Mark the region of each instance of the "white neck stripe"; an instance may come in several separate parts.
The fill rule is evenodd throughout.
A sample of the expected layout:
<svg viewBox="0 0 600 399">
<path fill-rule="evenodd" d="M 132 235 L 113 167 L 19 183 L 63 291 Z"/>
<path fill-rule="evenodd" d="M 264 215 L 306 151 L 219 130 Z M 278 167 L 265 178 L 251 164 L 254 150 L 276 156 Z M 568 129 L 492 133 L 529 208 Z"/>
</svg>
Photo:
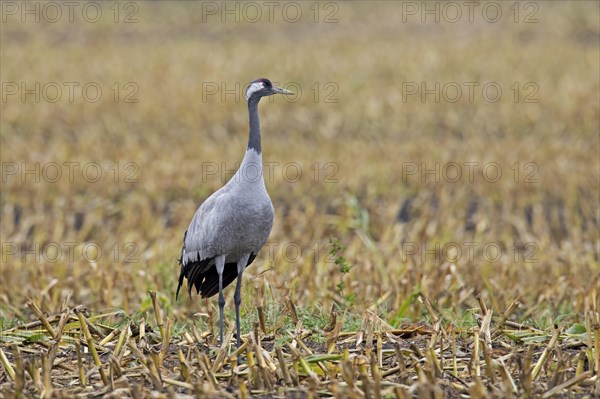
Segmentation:
<svg viewBox="0 0 600 399">
<path fill-rule="evenodd" d="M 264 86 L 263 82 L 254 82 L 247 88 L 246 93 L 246 100 L 248 101 L 252 94 L 253 94 L 258 91 L 263 89 L 265 87 Z"/>
</svg>

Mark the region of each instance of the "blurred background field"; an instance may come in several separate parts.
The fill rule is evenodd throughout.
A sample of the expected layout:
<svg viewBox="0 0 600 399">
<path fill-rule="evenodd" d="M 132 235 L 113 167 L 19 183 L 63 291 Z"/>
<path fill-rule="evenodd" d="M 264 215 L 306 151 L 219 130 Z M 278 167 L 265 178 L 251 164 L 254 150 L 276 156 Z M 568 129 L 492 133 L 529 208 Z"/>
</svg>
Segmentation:
<svg viewBox="0 0 600 399">
<path fill-rule="evenodd" d="M 303 16 L 293 24 L 276 7 L 272 23 L 262 2 L 262 19 L 257 23 L 240 2 L 237 16 L 223 13 L 222 3 L 180 2 L 119 2 L 119 15 L 104 2 L 99 22 L 88 23 L 76 8 L 73 23 L 64 15 L 57 23 L 27 19 L 4 8 L 1 35 L 2 112 L 0 134 L 2 166 L 0 319 L 8 326 L 36 319 L 26 304 L 29 297 L 47 313 L 58 312 L 66 295 L 95 314 L 121 309 L 129 316 L 146 316 L 152 309 L 147 290 L 157 291 L 164 311 L 177 323 L 184 323 L 196 313 L 213 314 L 217 302 L 174 297 L 183 234 L 198 205 L 230 177 L 243 156 L 247 138 L 247 111 L 242 93 L 247 81 L 265 76 L 299 94 L 292 99 L 276 98 L 261 103 L 264 161 L 272 163 L 266 183 L 277 213 L 268 247 L 245 275 L 243 306 L 247 333 L 257 318 L 256 307 L 267 307 L 267 323 L 274 329 L 288 313 L 287 299 L 323 329 L 333 305 L 344 319 L 344 329 L 356 331 L 367 309 L 397 328 L 403 322 L 432 321 L 417 295 L 424 294 L 449 324 L 475 323 L 470 310 L 478 308 L 477 295 L 499 315 L 517 298 L 521 304 L 510 320 L 550 330 L 553 323 L 585 323 L 585 312 L 598 309 L 600 246 L 600 126 L 599 7 L 597 2 L 528 2 L 511 9 L 503 2 L 500 21 L 491 24 L 477 10 L 471 23 L 465 14 L 455 23 L 429 16 L 408 13 L 406 3 L 378 2 L 318 3 L 299 3 Z M 90 101 L 97 86 L 103 91 L 97 103 Z M 422 84 L 433 90 L 438 92 L 422 96 Z M 332 239 L 343 247 L 333 255 Z M 80 89 L 92 83 L 86 99 Z M 23 87 L 39 94 L 23 94 Z M 470 100 L 467 87 L 475 87 Z"/>
</svg>

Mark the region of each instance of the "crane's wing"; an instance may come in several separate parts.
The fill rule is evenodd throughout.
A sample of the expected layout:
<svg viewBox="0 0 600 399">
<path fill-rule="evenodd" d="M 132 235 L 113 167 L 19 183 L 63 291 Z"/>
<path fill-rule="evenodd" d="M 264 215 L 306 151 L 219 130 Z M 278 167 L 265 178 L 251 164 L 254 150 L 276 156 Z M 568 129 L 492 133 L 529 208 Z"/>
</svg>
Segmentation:
<svg viewBox="0 0 600 399">
<path fill-rule="evenodd" d="M 229 187 L 225 186 L 215 192 L 207 199 L 202 203 L 196 212 L 184 236 L 181 258 L 182 265 L 213 258 L 220 253 L 219 246 L 223 244 L 226 238 L 222 236 L 226 233 L 227 215 L 231 213 L 231 203 L 228 199 Z"/>
<path fill-rule="evenodd" d="M 205 299 L 218 293 L 218 274 L 214 265 L 214 260 L 224 246 L 228 246 L 227 240 L 232 239 L 231 229 L 235 229 L 235 225 L 230 222 L 236 211 L 232 207 L 232 203 L 228 198 L 229 186 L 224 186 L 213 194 L 199 207 L 184 236 L 181 256 L 179 260 L 181 268 L 176 296 L 177 298 L 185 276 L 188 281 L 188 292 L 191 297 L 191 288 L 195 286 L 197 291 Z M 225 263 L 223 275 L 223 288 L 233 282 L 238 275 L 236 262 Z M 251 253 L 246 266 L 250 265 L 256 256 L 256 253 Z"/>
</svg>

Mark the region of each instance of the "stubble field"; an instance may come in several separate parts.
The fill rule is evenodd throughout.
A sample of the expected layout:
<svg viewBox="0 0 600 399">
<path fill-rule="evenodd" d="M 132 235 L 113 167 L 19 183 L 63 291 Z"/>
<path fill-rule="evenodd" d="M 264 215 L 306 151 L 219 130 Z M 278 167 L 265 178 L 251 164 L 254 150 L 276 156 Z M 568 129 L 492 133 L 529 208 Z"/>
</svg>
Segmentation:
<svg viewBox="0 0 600 399">
<path fill-rule="evenodd" d="M 95 3 L 102 13 L 77 5 L 70 22 L 67 3 L 59 2 L 60 18 L 42 1 L 32 15 L 22 14 L 25 2 L 2 3 L 1 48 L 2 112 L 0 130 L 1 157 L 0 396 L 5 397 L 437 397 L 591 397 L 600 394 L 600 210 L 600 134 L 599 5 L 594 2 L 477 3 L 472 16 L 465 7 L 459 19 L 443 3 L 399 2 L 273 3 L 231 3 L 232 13 L 220 2 L 141 2 Z M 243 277 L 242 350 L 234 348 L 233 288 L 226 289 L 227 344 L 219 349 L 217 301 L 175 296 L 183 234 L 198 205 L 232 176 L 247 144 L 247 109 L 243 95 L 246 83 L 265 76 L 298 95 L 265 99 L 260 104 L 265 180 L 275 208 L 275 224 L 267 245 Z M 494 23 L 489 4 L 497 4 L 502 13 Z"/>
</svg>

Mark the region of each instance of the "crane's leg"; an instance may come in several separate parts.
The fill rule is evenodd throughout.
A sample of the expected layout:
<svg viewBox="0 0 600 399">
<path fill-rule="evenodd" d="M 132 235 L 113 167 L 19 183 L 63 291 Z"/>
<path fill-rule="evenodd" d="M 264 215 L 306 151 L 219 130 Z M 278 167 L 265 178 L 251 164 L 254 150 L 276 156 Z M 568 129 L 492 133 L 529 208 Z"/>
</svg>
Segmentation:
<svg viewBox="0 0 600 399">
<path fill-rule="evenodd" d="M 223 293 L 223 273 L 225 264 L 225 260 L 226 256 L 224 255 L 220 255 L 215 258 L 215 266 L 218 274 L 219 282 L 219 295 L 218 300 L 220 316 L 220 320 L 219 324 L 220 328 L 220 345 L 223 345 L 223 331 L 224 309 L 225 301 Z"/>
<path fill-rule="evenodd" d="M 247 265 L 250 254 L 244 254 L 237 263 L 237 268 L 238 274 L 234 299 L 236 318 L 236 325 L 237 347 L 239 348 L 241 344 L 240 319 L 239 309 L 241 302 L 241 290 L 243 271 Z M 239 364 L 239 358 L 238 361 Z"/>
</svg>

